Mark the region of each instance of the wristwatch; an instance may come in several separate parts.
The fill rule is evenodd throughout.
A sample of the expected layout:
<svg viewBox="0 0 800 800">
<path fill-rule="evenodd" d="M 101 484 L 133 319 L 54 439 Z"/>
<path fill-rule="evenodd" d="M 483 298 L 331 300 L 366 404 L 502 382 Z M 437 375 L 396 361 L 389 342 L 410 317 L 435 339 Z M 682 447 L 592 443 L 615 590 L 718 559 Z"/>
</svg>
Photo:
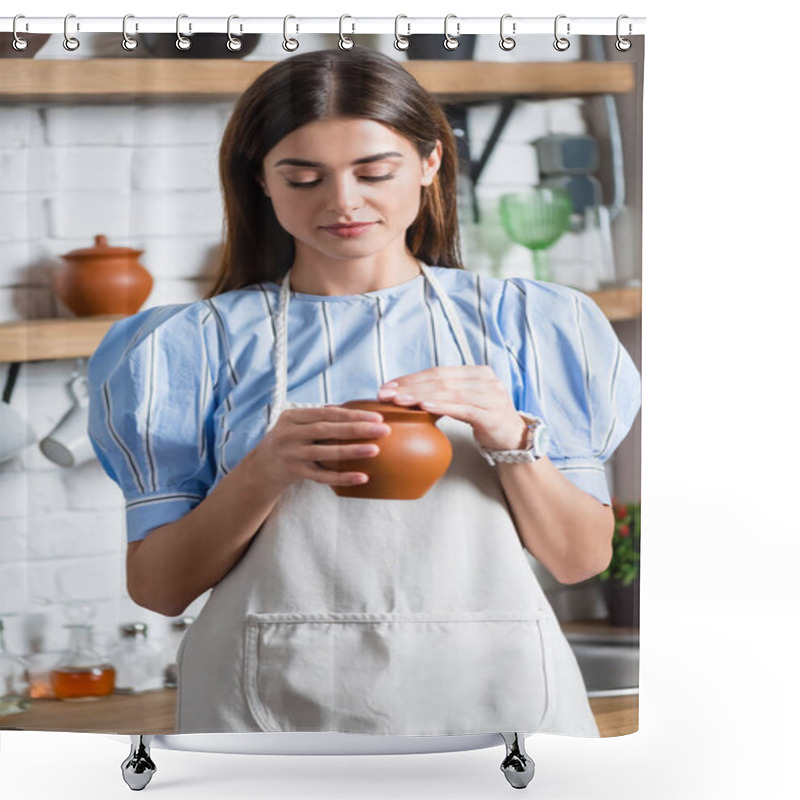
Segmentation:
<svg viewBox="0 0 800 800">
<path fill-rule="evenodd" d="M 528 426 L 528 434 L 525 448 L 517 450 L 493 450 L 479 445 L 479 449 L 484 458 L 493 466 L 499 463 L 515 463 L 534 462 L 545 455 L 549 440 L 549 434 L 545 425 L 541 419 L 520 411 L 516 412 L 525 420 Z"/>
</svg>

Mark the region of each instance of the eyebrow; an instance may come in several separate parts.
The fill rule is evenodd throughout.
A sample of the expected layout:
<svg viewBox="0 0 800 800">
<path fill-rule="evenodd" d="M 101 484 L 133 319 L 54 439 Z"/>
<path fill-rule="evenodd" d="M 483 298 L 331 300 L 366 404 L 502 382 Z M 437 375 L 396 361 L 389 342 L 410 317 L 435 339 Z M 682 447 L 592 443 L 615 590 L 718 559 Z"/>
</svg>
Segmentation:
<svg viewBox="0 0 800 800">
<path fill-rule="evenodd" d="M 389 151 L 361 158 L 353 161 L 351 165 L 357 165 L 370 163 L 393 157 L 404 157 L 400 152 Z M 302 159 L 290 158 L 285 158 L 276 163 L 274 167 L 285 165 L 317 168 L 325 166 L 320 163 Z"/>
</svg>

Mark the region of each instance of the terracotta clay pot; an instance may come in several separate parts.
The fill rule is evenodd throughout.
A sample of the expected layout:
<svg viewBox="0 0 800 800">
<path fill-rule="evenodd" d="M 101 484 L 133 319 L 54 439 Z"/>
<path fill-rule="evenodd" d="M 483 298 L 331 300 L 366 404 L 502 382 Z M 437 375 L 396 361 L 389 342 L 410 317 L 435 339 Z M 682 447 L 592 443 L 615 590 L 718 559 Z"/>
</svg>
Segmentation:
<svg viewBox="0 0 800 800">
<path fill-rule="evenodd" d="M 436 427 L 436 421 L 441 415 L 373 400 L 354 400 L 343 403 L 341 407 L 380 412 L 392 433 L 376 439 L 324 440 L 320 443 L 352 443 L 375 442 L 380 448 L 379 455 L 368 458 L 319 462 L 325 467 L 339 471 L 357 471 L 366 473 L 370 480 L 365 484 L 332 487 L 336 494 L 343 497 L 387 499 L 417 499 L 423 496 L 448 469 L 452 456 L 452 447 L 446 435 Z"/>
<path fill-rule="evenodd" d="M 56 293 L 65 306 L 79 316 L 106 315 L 132 315 L 138 311 L 150 293 L 153 283 L 152 276 L 138 260 L 143 251 L 125 247 L 110 247 L 104 235 L 97 235 L 94 247 L 75 250 L 61 256 L 67 263 L 54 275 L 53 284 Z"/>
</svg>

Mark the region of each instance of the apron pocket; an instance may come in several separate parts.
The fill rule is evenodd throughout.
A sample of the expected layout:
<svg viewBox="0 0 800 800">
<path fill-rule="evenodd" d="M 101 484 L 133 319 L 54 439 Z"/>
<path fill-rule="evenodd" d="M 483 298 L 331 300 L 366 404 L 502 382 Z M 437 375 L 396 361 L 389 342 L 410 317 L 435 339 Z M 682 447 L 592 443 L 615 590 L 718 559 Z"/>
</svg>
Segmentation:
<svg viewBox="0 0 800 800">
<path fill-rule="evenodd" d="M 536 731 L 547 713 L 551 691 L 541 615 L 505 615 L 472 612 L 447 614 L 335 613 L 247 613 L 243 683 L 248 707 L 259 726 L 266 731 L 328 731 L 404 735 L 439 735 L 495 732 L 511 730 Z"/>
</svg>

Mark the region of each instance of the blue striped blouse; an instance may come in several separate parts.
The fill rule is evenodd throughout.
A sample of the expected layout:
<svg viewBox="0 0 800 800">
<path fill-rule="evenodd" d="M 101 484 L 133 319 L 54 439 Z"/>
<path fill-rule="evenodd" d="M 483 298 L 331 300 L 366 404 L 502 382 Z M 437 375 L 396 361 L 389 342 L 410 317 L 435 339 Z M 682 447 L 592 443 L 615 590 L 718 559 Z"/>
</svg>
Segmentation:
<svg viewBox="0 0 800 800">
<path fill-rule="evenodd" d="M 102 467 L 124 492 L 128 542 L 143 539 L 150 530 L 180 518 L 197 505 L 265 434 L 274 390 L 274 344 L 279 285 L 264 282 L 195 302 L 150 308 L 114 323 L 89 361 L 89 436 Z M 567 287 L 522 278 L 496 279 L 465 270 L 431 267 L 458 312 L 476 364 L 488 364 L 507 387 L 517 409 L 544 418 L 552 437 L 548 456 L 571 482 L 606 504 L 609 500 L 604 464 L 630 428 L 640 405 L 640 376 L 603 313 L 588 296 Z M 288 398 L 289 402 L 337 404 L 356 398 L 374 398 L 384 381 L 434 366 L 465 363 L 435 293 L 422 275 L 400 285 L 356 295 L 328 296 L 291 292 L 288 326 Z"/>
</svg>

